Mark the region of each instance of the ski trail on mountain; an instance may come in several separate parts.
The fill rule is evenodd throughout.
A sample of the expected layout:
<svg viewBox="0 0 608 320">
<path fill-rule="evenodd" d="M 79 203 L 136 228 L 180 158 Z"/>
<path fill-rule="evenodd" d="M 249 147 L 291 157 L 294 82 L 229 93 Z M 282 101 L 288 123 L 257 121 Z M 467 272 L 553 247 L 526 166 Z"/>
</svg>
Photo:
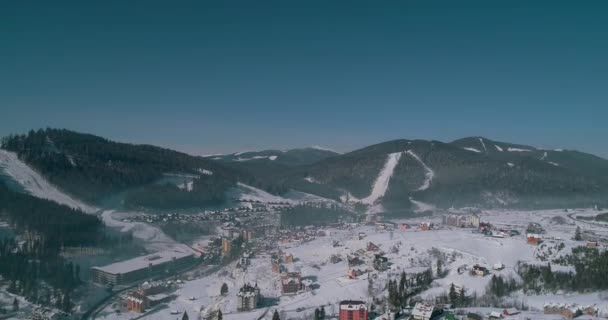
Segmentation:
<svg viewBox="0 0 608 320">
<path fill-rule="evenodd" d="M 95 213 L 98 209 L 75 199 L 61 191 L 49 182 L 41 175 L 28 166 L 27 164 L 21 161 L 15 153 L 0 149 L 0 171 L 3 171 L 21 185 L 30 195 L 55 202 L 75 209 L 79 209 L 87 213 Z"/>
<path fill-rule="evenodd" d="M 426 203 L 419 201 L 416 200 L 411 197 L 409 199 L 416 207 L 417 208 L 413 210 L 415 211 L 413 212 L 420 213 L 428 211 L 432 211 L 436 209 L 436 206 L 432 205 L 433 204 Z"/>
<path fill-rule="evenodd" d="M 430 186 L 435 174 L 433 170 L 424 163 L 417 154 L 410 150 L 409 149 L 406 153 L 411 156 L 415 159 L 424 167 L 425 171 L 425 180 L 421 186 L 416 190 L 419 191 L 427 190 Z"/>
<path fill-rule="evenodd" d="M 484 150 L 487 152 L 487 149 L 485 144 L 482 138 L 479 138 L 479 140 Z"/>
<path fill-rule="evenodd" d="M 402 152 L 398 152 L 396 153 L 392 153 L 387 156 L 387 160 L 383 168 L 377 178 L 374 184 L 371 192 L 369 196 L 365 198 L 361 199 L 361 202 L 367 204 L 373 204 L 380 198 L 384 196 L 388 188 L 389 183 L 392 176 L 395 168 L 401 158 Z"/>
</svg>

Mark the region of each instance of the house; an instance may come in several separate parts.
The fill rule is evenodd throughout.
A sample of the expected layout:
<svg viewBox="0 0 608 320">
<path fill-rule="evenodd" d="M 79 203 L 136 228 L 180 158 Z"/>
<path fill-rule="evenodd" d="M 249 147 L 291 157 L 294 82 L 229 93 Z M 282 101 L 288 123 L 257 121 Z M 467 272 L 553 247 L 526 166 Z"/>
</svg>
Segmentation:
<svg viewBox="0 0 608 320">
<path fill-rule="evenodd" d="M 222 238 L 222 255 L 225 256 L 229 255 L 231 251 L 232 247 L 232 242 L 231 240 L 226 238 Z"/>
<path fill-rule="evenodd" d="M 588 248 L 598 248 L 599 244 L 598 246 L 598 241 L 587 241 L 586 246 Z"/>
<path fill-rule="evenodd" d="M 537 245 L 541 242 L 541 236 L 540 234 L 532 233 L 528 233 L 527 236 L 527 242 L 528 244 Z"/>
<path fill-rule="evenodd" d="M 520 314 L 520 311 L 518 309 L 514 308 L 506 308 L 508 309 L 504 309 L 502 313 L 505 316 L 511 316 L 515 315 Z"/>
<path fill-rule="evenodd" d="M 348 268 L 347 276 L 351 279 L 355 279 L 364 274 L 368 272 L 367 268 L 359 267 Z"/>
<path fill-rule="evenodd" d="M 171 300 L 173 296 L 163 293 L 170 289 L 170 287 L 161 282 L 145 282 L 138 288 L 127 295 L 126 302 L 128 310 L 143 313 L 147 309 L 155 306 L 161 303 Z"/>
<path fill-rule="evenodd" d="M 435 309 L 435 305 L 420 302 L 415 304 L 415 306 L 413 310 L 412 309 L 411 319 L 416 320 L 430 320 L 434 315 Z"/>
<path fill-rule="evenodd" d="M 380 251 L 380 248 L 375 244 L 371 242 L 368 242 L 367 247 L 367 251 L 375 252 Z"/>
<path fill-rule="evenodd" d="M 473 275 L 480 276 L 482 277 L 487 275 L 488 273 L 489 275 L 489 270 L 486 268 L 477 264 L 473 266 L 472 273 Z"/>
<path fill-rule="evenodd" d="M 361 301 L 350 300 L 340 301 L 339 308 L 339 320 L 368 320 L 368 311 L 365 302 Z"/>
<path fill-rule="evenodd" d="M 500 312 L 496 311 L 493 311 L 488 315 L 488 319 L 493 320 L 497 320 L 502 318 L 502 314 Z"/>
<path fill-rule="evenodd" d="M 400 224 L 399 229 L 403 231 L 410 229 L 410 225 L 409 224 L 403 223 L 404 224 Z"/>
<path fill-rule="evenodd" d="M 501 263 L 497 263 L 493 265 L 492 269 L 498 271 L 503 270 L 505 267 L 505 265 Z"/>
<path fill-rule="evenodd" d="M 374 258 L 373 264 L 375 269 L 379 271 L 384 271 L 388 269 L 389 267 L 389 265 L 388 258 L 384 256 L 377 254 L 376 254 Z"/>
<path fill-rule="evenodd" d="M 567 304 L 561 303 L 563 304 L 548 303 L 550 304 L 545 304 L 544 309 L 544 314 L 558 314 L 564 317 L 565 319 L 570 320 L 583 314 L 583 308 L 577 305 L 573 304 L 574 305 Z"/>
<path fill-rule="evenodd" d="M 422 231 L 427 231 L 431 229 L 432 229 L 432 223 L 428 222 L 424 222 L 419 225 L 419 229 Z"/>
<path fill-rule="evenodd" d="M 284 263 L 288 264 L 292 264 L 294 262 L 294 258 L 292 254 L 288 254 L 284 256 Z"/>
<path fill-rule="evenodd" d="M 303 289 L 302 281 L 300 272 L 291 272 L 285 274 L 281 276 L 281 285 L 282 293 L 288 295 L 297 293 Z"/>
<path fill-rule="evenodd" d="M 255 309 L 258 305 L 261 297 L 260 290 L 257 285 L 253 286 L 249 284 L 245 284 L 244 286 L 240 288 L 237 294 L 237 311 L 249 311 Z"/>
</svg>

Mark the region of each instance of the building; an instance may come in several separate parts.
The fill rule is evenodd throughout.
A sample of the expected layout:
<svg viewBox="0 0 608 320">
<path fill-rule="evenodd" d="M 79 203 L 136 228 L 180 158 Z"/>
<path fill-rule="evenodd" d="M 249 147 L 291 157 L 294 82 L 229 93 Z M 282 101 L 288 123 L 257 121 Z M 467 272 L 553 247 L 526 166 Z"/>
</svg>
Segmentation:
<svg viewBox="0 0 608 320">
<path fill-rule="evenodd" d="M 451 214 L 447 214 L 442 216 L 442 222 L 444 225 L 461 228 L 478 228 L 480 225 L 480 220 L 479 216 L 475 215 L 463 215 Z"/>
<path fill-rule="evenodd" d="M 260 290 L 257 285 L 253 286 L 246 284 L 241 288 L 237 294 L 237 311 L 249 311 L 255 309 L 258 305 L 261 299 Z"/>
<path fill-rule="evenodd" d="M 428 230 L 432 229 L 432 223 L 428 222 L 424 222 L 419 225 L 419 229 L 422 231 L 430 231 Z"/>
<path fill-rule="evenodd" d="M 300 272 L 289 272 L 281 276 L 281 286 L 283 294 L 296 294 L 302 290 L 303 290 L 303 286 Z"/>
<path fill-rule="evenodd" d="M 389 266 L 388 258 L 382 255 L 376 254 L 374 257 L 373 266 L 374 264 L 374 269 L 378 270 L 379 271 L 383 271 L 388 270 Z"/>
<path fill-rule="evenodd" d="M 339 320 L 368 320 L 368 312 L 367 307 L 363 301 L 346 300 L 341 302 L 339 306 Z"/>
<path fill-rule="evenodd" d="M 513 316 L 521 313 L 520 312 L 518 309 L 514 308 L 508 308 L 503 310 L 503 315 L 506 316 Z"/>
<path fill-rule="evenodd" d="M 161 282 L 146 282 L 127 295 L 126 302 L 128 310 L 143 313 L 147 309 L 151 308 L 161 303 L 168 301 L 174 297 L 166 293 L 170 288 L 169 286 Z"/>
<path fill-rule="evenodd" d="M 412 311 L 412 315 L 411 319 L 416 320 L 429 320 L 435 315 L 436 309 L 435 311 L 435 306 L 431 304 L 424 303 L 418 302 L 420 303 L 417 303 Z"/>
<path fill-rule="evenodd" d="M 553 303 L 549 303 L 544 305 L 544 314 L 558 314 L 564 317 L 565 319 L 570 320 L 584 314 L 595 317 L 599 316 L 599 308 L 596 306 L 588 306 L 584 307 L 576 304 L 565 304 L 563 303 L 559 304 Z"/>
<path fill-rule="evenodd" d="M 527 233 L 527 242 L 528 244 L 537 245 L 541 242 L 541 236 L 540 234 L 532 233 Z"/>
<path fill-rule="evenodd" d="M 586 246 L 588 248 L 598 248 L 599 244 L 598 245 L 598 241 L 587 241 Z"/>
<path fill-rule="evenodd" d="M 367 247 L 367 251 L 375 252 L 380 251 L 380 247 L 375 244 L 371 242 L 368 242 Z"/>
<path fill-rule="evenodd" d="M 222 238 L 222 255 L 225 256 L 229 255 L 231 251 L 232 247 L 232 242 L 231 240 L 226 238 Z"/>
<path fill-rule="evenodd" d="M 489 270 L 486 268 L 477 264 L 473 266 L 472 273 L 474 275 L 483 277 L 489 274 Z"/>
<path fill-rule="evenodd" d="M 144 279 L 148 279 L 161 274 L 173 273 L 186 267 L 193 265 L 195 261 L 193 250 L 185 245 L 180 245 L 169 251 L 164 251 L 116 263 L 101 267 L 92 267 L 92 280 L 97 283 L 104 285 L 117 285 L 126 284 Z"/>
<path fill-rule="evenodd" d="M 246 242 L 252 241 L 254 238 L 254 232 L 251 230 L 243 230 L 241 235 L 242 235 L 243 240 Z"/>
</svg>

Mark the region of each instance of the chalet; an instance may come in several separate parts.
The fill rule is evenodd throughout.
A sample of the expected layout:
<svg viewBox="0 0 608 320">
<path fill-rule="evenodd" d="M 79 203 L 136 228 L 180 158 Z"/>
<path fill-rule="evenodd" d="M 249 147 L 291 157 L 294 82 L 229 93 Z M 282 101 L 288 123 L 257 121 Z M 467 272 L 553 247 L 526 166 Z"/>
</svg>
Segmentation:
<svg viewBox="0 0 608 320">
<path fill-rule="evenodd" d="M 261 297 L 260 290 L 257 285 L 253 286 L 246 284 L 241 288 L 237 294 L 237 311 L 249 311 L 255 309 L 258 305 Z"/>
<path fill-rule="evenodd" d="M 147 309 L 172 299 L 171 295 L 163 294 L 170 288 L 166 285 L 159 282 L 146 282 L 137 289 L 131 292 L 127 295 L 126 302 L 128 310 L 143 313 Z"/>
<path fill-rule="evenodd" d="M 339 307 L 339 320 L 368 320 L 368 313 L 366 304 L 362 301 L 346 300 L 340 302 Z"/>
<path fill-rule="evenodd" d="M 371 242 L 368 242 L 367 247 L 367 251 L 375 252 L 380 251 L 380 248 L 375 244 Z"/>
<path fill-rule="evenodd" d="M 503 270 L 505 267 L 505 265 L 501 263 L 497 263 L 493 265 L 492 269 L 498 271 Z"/>
<path fill-rule="evenodd" d="M 383 271 L 388 270 L 389 266 L 388 258 L 384 256 L 377 254 L 376 254 L 374 258 L 373 264 L 375 269 L 379 271 Z"/>
<path fill-rule="evenodd" d="M 425 303 L 418 302 L 415 306 L 413 310 L 412 309 L 411 319 L 416 320 L 429 320 L 434 316 L 436 315 L 437 311 L 434 305 Z"/>
<path fill-rule="evenodd" d="M 473 266 L 472 273 L 474 275 L 483 277 L 489 274 L 489 270 L 486 268 L 477 264 Z"/>
<path fill-rule="evenodd" d="M 588 248 L 598 248 L 599 244 L 598 246 L 598 241 L 587 241 L 586 246 Z"/>
<path fill-rule="evenodd" d="M 514 308 L 507 308 L 509 309 L 504 309 L 502 313 L 505 316 L 513 316 L 521 313 L 520 312 L 518 309 Z"/>
<path fill-rule="evenodd" d="M 410 229 L 410 225 L 408 224 L 402 223 L 404 224 L 400 224 L 399 229 L 404 231 Z"/>
<path fill-rule="evenodd" d="M 422 231 L 427 231 L 431 229 L 432 229 L 432 223 L 428 222 L 424 222 L 419 225 L 419 229 Z"/>
<path fill-rule="evenodd" d="M 366 268 L 362 267 L 354 267 L 348 269 L 347 276 L 351 279 L 355 279 L 364 274 L 368 272 L 368 271 Z"/>
<path fill-rule="evenodd" d="M 541 235 L 536 233 L 528 233 L 527 236 L 527 242 L 528 244 L 537 245 L 541 242 Z"/>
<path fill-rule="evenodd" d="M 287 295 L 296 294 L 302 290 L 303 288 L 301 276 L 301 273 L 297 272 L 290 272 L 282 275 L 281 280 L 281 289 L 282 293 Z"/>
<path fill-rule="evenodd" d="M 583 308 L 577 305 L 561 304 L 549 303 L 551 304 L 545 304 L 544 309 L 544 314 L 557 314 L 563 316 L 565 319 L 570 320 L 583 314 Z"/>
<path fill-rule="evenodd" d="M 488 315 L 488 319 L 493 320 L 497 320 L 502 318 L 502 313 L 501 313 L 497 311 L 493 311 Z"/>
</svg>

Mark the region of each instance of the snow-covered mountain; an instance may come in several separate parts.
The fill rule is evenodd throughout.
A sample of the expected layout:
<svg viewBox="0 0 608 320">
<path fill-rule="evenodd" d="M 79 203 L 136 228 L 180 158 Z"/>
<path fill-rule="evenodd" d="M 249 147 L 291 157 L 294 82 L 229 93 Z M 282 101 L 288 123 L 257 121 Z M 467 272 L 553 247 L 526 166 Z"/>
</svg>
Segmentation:
<svg viewBox="0 0 608 320">
<path fill-rule="evenodd" d="M 319 146 L 312 146 L 314 147 L 292 149 L 288 150 L 271 150 L 253 151 L 241 152 L 225 155 L 215 155 L 206 157 L 213 160 L 225 162 L 242 163 L 248 162 L 261 163 L 270 163 L 291 166 L 308 165 L 330 157 L 340 155 L 336 152 Z"/>
<path fill-rule="evenodd" d="M 0 175 L 18 185 L 31 194 L 87 211 L 96 210 L 87 201 L 103 209 L 103 203 L 94 201 L 98 195 L 111 196 L 123 193 L 125 203 L 142 208 L 185 208 L 215 205 L 232 198 L 234 189 L 252 193 L 248 186 L 266 194 L 287 199 L 286 194 L 292 192 L 366 206 L 369 211 L 422 211 L 426 208 L 475 206 L 492 207 L 556 207 L 606 205 L 608 190 L 608 160 L 581 152 L 560 149 L 546 150 L 524 145 L 496 141 L 481 137 L 469 137 L 450 142 L 402 139 L 377 144 L 343 154 L 316 147 L 283 151 L 269 150 L 208 157 L 196 157 L 152 146 L 117 143 L 98 137 L 62 130 L 48 129 L 5 140 L 5 150 L 0 153 Z"/>
</svg>

